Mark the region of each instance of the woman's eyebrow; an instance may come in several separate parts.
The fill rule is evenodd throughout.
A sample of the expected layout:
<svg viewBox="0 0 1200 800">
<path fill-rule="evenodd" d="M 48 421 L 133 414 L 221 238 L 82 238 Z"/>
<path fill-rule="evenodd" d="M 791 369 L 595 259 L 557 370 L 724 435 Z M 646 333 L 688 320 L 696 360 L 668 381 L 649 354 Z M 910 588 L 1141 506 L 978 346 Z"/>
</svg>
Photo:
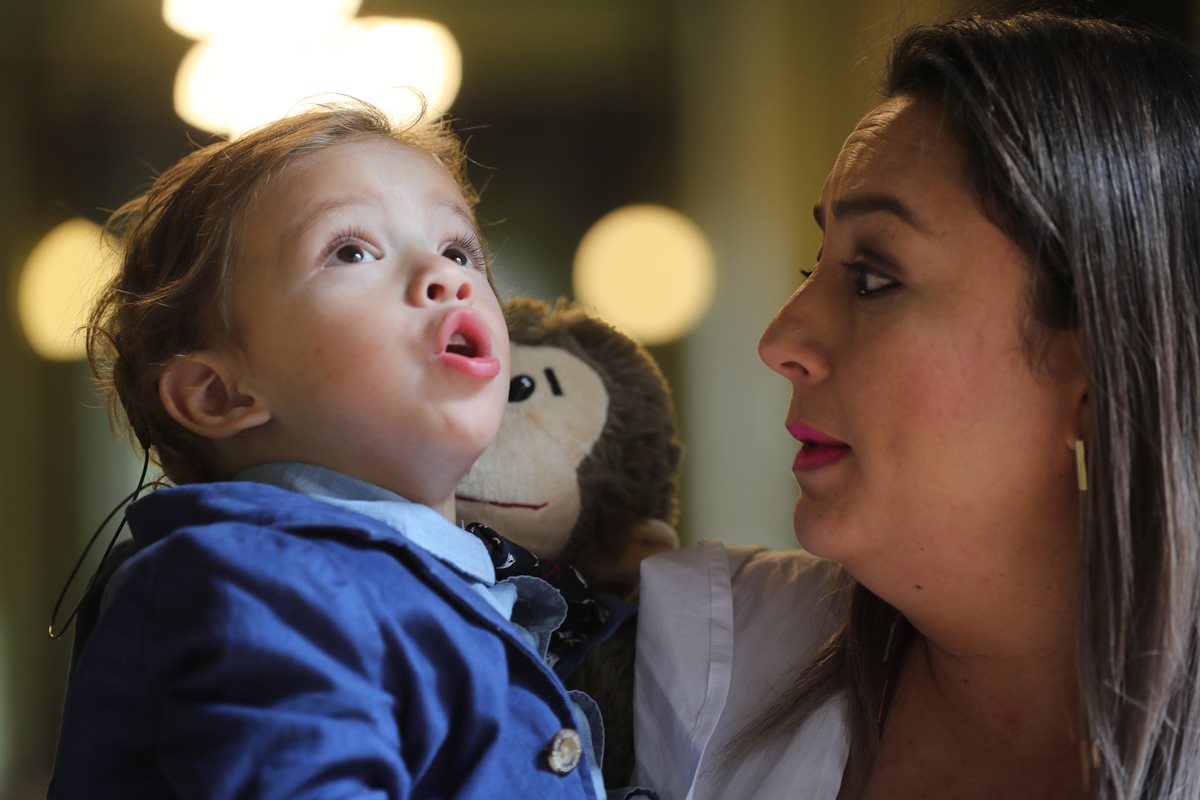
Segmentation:
<svg viewBox="0 0 1200 800">
<path fill-rule="evenodd" d="M 916 230 L 927 235 L 931 234 L 929 227 L 922 222 L 909 206 L 895 196 L 887 194 L 865 194 L 842 198 L 834 202 L 832 207 L 833 215 L 838 218 L 854 217 L 879 212 L 889 213 Z M 825 211 L 823 206 L 818 203 L 813 210 L 813 215 L 819 227 L 824 231 L 825 223 Z"/>
</svg>

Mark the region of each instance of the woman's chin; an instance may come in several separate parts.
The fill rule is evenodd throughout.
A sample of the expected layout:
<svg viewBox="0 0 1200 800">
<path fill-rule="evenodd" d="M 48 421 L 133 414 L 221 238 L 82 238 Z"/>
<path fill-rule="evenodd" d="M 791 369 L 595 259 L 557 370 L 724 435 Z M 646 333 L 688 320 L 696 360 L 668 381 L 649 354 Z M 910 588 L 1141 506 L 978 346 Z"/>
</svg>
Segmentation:
<svg viewBox="0 0 1200 800">
<path fill-rule="evenodd" d="M 797 500 L 793 515 L 794 534 L 797 542 L 804 550 L 817 557 L 837 560 L 835 553 L 839 548 L 828 520 L 815 513 L 811 502 L 802 497 Z"/>
</svg>

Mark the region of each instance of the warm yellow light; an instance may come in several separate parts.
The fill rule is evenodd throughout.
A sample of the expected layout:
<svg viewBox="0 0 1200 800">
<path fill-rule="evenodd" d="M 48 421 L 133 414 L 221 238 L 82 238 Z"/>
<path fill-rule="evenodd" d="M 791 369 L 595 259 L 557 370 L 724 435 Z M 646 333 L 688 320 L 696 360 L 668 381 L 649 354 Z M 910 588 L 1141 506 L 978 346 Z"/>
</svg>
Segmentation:
<svg viewBox="0 0 1200 800">
<path fill-rule="evenodd" d="M 193 39 L 208 39 L 252 30 L 262 42 L 287 38 L 298 31 L 318 30 L 327 25 L 351 19 L 357 12 L 362 0 L 163 0 L 163 17 L 168 26 L 179 33 Z"/>
<path fill-rule="evenodd" d="M 185 56 L 176 75 L 175 110 L 187 122 L 202 129 L 234 137 L 254 127 L 302 109 L 315 101 L 349 96 L 373 102 L 398 119 L 411 119 L 420 105 L 414 90 L 426 99 L 434 114 L 449 109 L 461 83 L 461 53 L 451 33 L 442 25 L 424 20 L 408 19 L 363 18 L 290 38 L 261 41 L 254 37 L 230 36 L 197 43 Z"/>
<path fill-rule="evenodd" d="M 338 58 L 344 68 L 345 92 L 378 105 L 398 119 L 411 118 L 416 108 L 412 89 L 423 95 L 434 115 L 448 110 L 460 89 L 462 73 L 461 51 L 452 33 L 443 25 L 428 20 L 369 17 L 353 21 L 353 34 L 347 40 L 347 50 Z"/>
<path fill-rule="evenodd" d="M 658 344 L 678 338 L 690 331 L 708 311 L 715 289 L 714 257 L 705 236 L 690 219 L 678 212 L 662 206 L 634 205 L 614 210 L 597 221 L 582 239 L 575 257 L 574 284 L 576 299 L 631 336 L 647 344 Z"/>
<path fill-rule="evenodd" d="M 119 257 L 108 242 L 103 241 L 100 226 L 77 217 L 58 225 L 37 244 L 23 267 L 18 286 L 18 312 L 24 332 L 35 352 L 47 359 L 64 361 L 80 358 L 84 355 L 84 342 L 80 331 L 92 303 L 103 286 L 116 271 Z"/>
<path fill-rule="evenodd" d="M 305 59 L 305 48 L 299 44 L 277 42 L 255 46 L 246 39 L 223 38 L 196 43 L 184 57 L 177 72 L 174 90 L 175 109 L 180 117 L 195 127 L 232 137 L 268 121 L 286 115 L 299 100 L 314 93 L 307 78 L 311 63 Z"/>
</svg>

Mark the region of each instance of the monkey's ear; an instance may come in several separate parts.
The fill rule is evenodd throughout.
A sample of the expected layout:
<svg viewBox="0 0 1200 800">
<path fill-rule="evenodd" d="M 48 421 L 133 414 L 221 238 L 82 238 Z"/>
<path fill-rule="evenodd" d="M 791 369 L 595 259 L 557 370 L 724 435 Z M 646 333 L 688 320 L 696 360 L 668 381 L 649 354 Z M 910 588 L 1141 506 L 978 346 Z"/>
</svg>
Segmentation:
<svg viewBox="0 0 1200 800">
<path fill-rule="evenodd" d="M 264 397 L 239 387 L 234 372 L 226 357 L 214 351 L 200 351 L 178 356 L 168 363 L 159 378 L 159 396 L 167 412 L 175 421 L 192 432 L 207 439 L 226 439 L 267 422 L 272 416 Z"/>
<path fill-rule="evenodd" d="M 638 580 L 641 561 L 654 554 L 680 548 L 679 536 L 671 525 L 660 519 L 645 519 L 633 525 L 625 549 L 617 560 L 607 563 L 597 563 L 592 568 L 590 577 L 597 583 L 636 584 Z"/>
</svg>

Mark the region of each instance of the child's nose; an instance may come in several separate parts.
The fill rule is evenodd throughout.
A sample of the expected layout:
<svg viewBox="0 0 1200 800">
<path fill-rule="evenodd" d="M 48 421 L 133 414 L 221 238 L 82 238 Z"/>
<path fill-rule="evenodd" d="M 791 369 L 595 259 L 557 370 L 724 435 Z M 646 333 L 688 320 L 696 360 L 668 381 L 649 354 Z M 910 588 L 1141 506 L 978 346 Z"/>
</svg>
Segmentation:
<svg viewBox="0 0 1200 800">
<path fill-rule="evenodd" d="M 409 288 L 410 301 L 416 305 L 425 305 L 467 301 L 472 297 L 473 287 L 469 276 L 465 269 L 451 260 L 440 256 L 421 268 Z"/>
</svg>

